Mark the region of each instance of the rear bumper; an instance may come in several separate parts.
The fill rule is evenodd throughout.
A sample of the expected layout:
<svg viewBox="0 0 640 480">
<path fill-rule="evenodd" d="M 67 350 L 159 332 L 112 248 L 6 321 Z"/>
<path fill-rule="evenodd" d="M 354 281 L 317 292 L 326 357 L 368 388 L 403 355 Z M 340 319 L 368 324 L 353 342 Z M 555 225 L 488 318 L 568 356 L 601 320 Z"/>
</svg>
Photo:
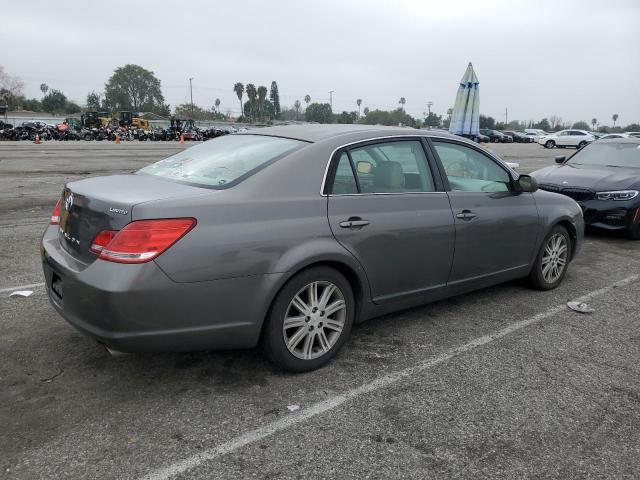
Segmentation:
<svg viewBox="0 0 640 480">
<path fill-rule="evenodd" d="M 271 292 L 275 290 L 283 274 L 261 275 L 192 283 L 175 283 L 153 262 L 135 265 L 119 264 L 97 260 L 88 264 L 81 263 L 61 248 L 55 228 L 49 227 L 42 238 L 41 252 L 44 276 L 50 301 L 61 316 L 77 329 L 113 349 L 126 352 L 188 351 L 215 349 L 251 348 L 257 344 L 264 317 L 271 299 Z M 62 296 L 55 292 L 51 285 L 54 278 L 61 281 Z"/>
</svg>

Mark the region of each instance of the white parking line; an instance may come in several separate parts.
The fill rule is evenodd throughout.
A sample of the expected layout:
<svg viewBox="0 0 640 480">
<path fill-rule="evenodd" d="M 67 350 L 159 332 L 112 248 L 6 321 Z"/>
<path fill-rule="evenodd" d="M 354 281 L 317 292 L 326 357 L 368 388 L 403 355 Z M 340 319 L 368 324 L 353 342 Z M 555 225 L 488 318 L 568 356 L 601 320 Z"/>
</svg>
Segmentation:
<svg viewBox="0 0 640 480">
<path fill-rule="evenodd" d="M 18 290 L 26 289 L 31 288 L 37 288 L 45 285 L 45 283 L 37 283 L 33 284 L 23 285 L 18 286 L 0 289 L 0 293 L 11 292 Z"/>
<path fill-rule="evenodd" d="M 401 380 L 415 375 L 440 364 L 452 358 L 479 347 L 500 339 L 510 334 L 548 318 L 567 309 L 566 303 L 562 303 L 543 312 L 521 321 L 516 322 L 496 332 L 479 337 L 463 345 L 451 349 L 430 359 L 422 361 L 415 365 L 375 379 L 354 389 L 320 402 L 268 424 L 240 435 L 211 449 L 196 454 L 146 475 L 141 480 L 166 480 L 174 476 L 193 469 L 206 462 L 227 454 L 335 408 L 350 400 L 389 386 Z M 577 299 L 583 302 L 606 293 L 615 288 L 627 285 L 639 279 L 640 275 L 633 275 L 608 286 L 591 292 Z"/>
</svg>

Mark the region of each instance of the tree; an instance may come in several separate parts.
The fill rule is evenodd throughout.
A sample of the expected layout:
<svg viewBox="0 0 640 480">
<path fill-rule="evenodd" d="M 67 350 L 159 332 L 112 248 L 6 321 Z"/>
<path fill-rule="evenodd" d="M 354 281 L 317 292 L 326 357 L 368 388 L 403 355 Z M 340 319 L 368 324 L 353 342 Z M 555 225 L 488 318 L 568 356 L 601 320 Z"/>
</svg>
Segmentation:
<svg viewBox="0 0 640 480">
<path fill-rule="evenodd" d="M 191 103 L 186 103 L 176 106 L 173 114 L 178 118 L 188 118 L 196 120 L 224 120 L 226 116 L 216 111 L 206 109 L 197 105 L 193 105 L 193 110 Z"/>
<path fill-rule="evenodd" d="M 101 110 L 100 94 L 94 91 L 87 94 L 86 102 L 86 106 L 87 110 L 92 111 L 97 111 Z"/>
<path fill-rule="evenodd" d="M 241 82 L 237 82 L 236 84 L 235 82 L 233 89 L 237 96 L 239 100 L 240 104 L 240 116 L 244 115 L 243 114 L 243 109 L 242 98 L 245 90 L 244 86 Z"/>
<path fill-rule="evenodd" d="M 281 109 L 280 105 L 278 85 L 277 85 L 276 81 L 272 81 L 271 85 L 270 90 L 269 98 L 274 107 L 275 119 L 280 118 Z"/>
<path fill-rule="evenodd" d="M 632 123 L 632 124 L 625 126 L 622 130 L 625 132 L 632 132 L 630 131 L 636 132 L 640 131 L 640 125 L 635 123 Z"/>
<path fill-rule="evenodd" d="M 594 118 L 596 117 L 592 118 L 591 123 L 593 127 L 593 130 L 595 130 L 597 123 L 598 122 L 596 118 Z"/>
<path fill-rule="evenodd" d="M 60 91 L 55 89 L 51 89 L 48 94 L 44 96 L 42 102 L 42 106 L 45 111 L 49 113 L 63 112 L 67 103 L 67 99 L 65 95 Z"/>
<path fill-rule="evenodd" d="M 562 118 L 554 115 L 552 116 L 550 116 L 549 119 L 551 130 L 555 130 L 557 126 L 561 125 L 562 121 Z"/>
<path fill-rule="evenodd" d="M 354 111 L 352 112 L 343 111 L 336 119 L 338 124 L 352 124 L 356 122 L 358 113 Z"/>
<path fill-rule="evenodd" d="M 547 118 L 543 118 L 540 122 L 536 123 L 533 128 L 544 130 L 546 132 L 547 132 L 551 130 L 551 126 Z"/>
<path fill-rule="evenodd" d="M 45 94 L 46 96 L 46 94 L 49 89 L 48 85 L 46 83 L 42 83 L 40 86 L 40 89 L 44 97 Z"/>
<path fill-rule="evenodd" d="M 400 106 L 401 104 L 401 109 L 404 110 L 404 105 L 406 104 L 406 100 L 405 97 L 401 97 L 399 101 Z"/>
<path fill-rule="evenodd" d="M 258 107 L 259 117 L 260 121 L 263 121 L 264 114 L 263 113 L 263 109 L 268 90 L 265 86 L 261 86 L 257 88 L 258 100 Z"/>
<path fill-rule="evenodd" d="M 216 98 L 214 102 L 214 110 L 219 113 L 219 109 L 221 102 L 222 101 L 218 98 Z"/>
<path fill-rule="evenodd" d="M 494 118 L 489 116 L 480 115 L 479 118 L 479 127 L 485 129 L 483 128 L 490 129 L 495 129 L 495 123 L 496 123 Z"/>
<path fill-rule="evenodd" d="M 251 83 L 246 85 L 246 91 L 250 108 L 250 117 L 252 122 L 256 121 L 257 94 L 257 92 L 255 85 Z M 246 117 L 246 112 L 245 115 Z"/>
<path fill-rule="evenodd" d="M 24 100 L 23 93 L 24 84 L 21 79 L 7 74 L 2 66 L 0 66 L 0 102 L 3 102 L 7 104 L 10 110 L 15 109 L 22 100 Z"/>
<path fill-rule="evenodd" d="M 246 101 L 244 105 L 244 118 L 252 118 L 252 112 L 262 112 L 263 117 L 270 119 L 274 118 L 274 108 L 272 103 L 268 100 L 266 98 L 262 100 L 262 103 L 257 97 L 253 105 L 250 101 Z"/>
<path fill-rule="evenodd" d="M 617 113 L 615 115 L 614 113 L 612 117 L 613 123 L 613 127 L 615 128 L 617 120 L 618 120 L 619 116 Z"/>
<path fill-rule="evenodd" d="M 368 107 L 365 107 L 363 111 L 363 112 L 365 115 L 365 116 L 369 114 L 370 111 Z"/>
<path fill-rule="evenodd" d="M 424 121 L 424 125 L 430 127 L 436 128 L 440 126 L 442 121 L 442 116 L 438 116 L 435 112 L 429 112 L 427 116 Z"/>
<path fill-rule="evenodd" d="M 128 64 L 122 67 L 117 68 L 109 79 L 105 87 L 105 101 L 112 110 L 118 110 L 148 111 L 160 114 L 166 114 L 169 106 L 164 103 L 164 98 L 161 91 L 161 84 L 152 71 L 147 70 L 140 66 L 132 64 Z"/>
<path fill-rule="evenodd" d="M 356 103 L 358 107 L 358 117 L 360 117 L 360 108 L 362 103 L 362 99 L 358 99 L 357 98 Z"/>
<path fill-rule="evenodd" d="M 295 119 L 298 120 L 298 116 L 301 108 L 301 102 L 298 100 L 297 99 L 294 103 L 293 107 L 295 111 Z"/>
<path fill-rule="evenodd" d="M 310 122 L 325 123 L 332 123 L 333 118 L 333 114 L 329 103 L 319 104 L 321 103 L 312 103 L 306 108 L 305 115 L 305 119 Z"/>
<path fill-rule="evenodd" d="M 573 129 L 588 130 L 590 129 L 589 124 L 584 121 L 578 121 L 573 124 L 571 128 Z"/>
<path fill-rule="evenodd" d="M 414 118 L 407 114 L 401 107 L 392 111 L 374 110 L 367 112 L 362 123 L 373 125 L 393 125 L 415 126 L 416 122 Z"/>
<path fill-rule="evenodd" d="M 311 98 L 309 94 L 306 94 L 304 98 L 304 100 L 307 105 L 307 108 L 311 100 Z"/>
</svg>

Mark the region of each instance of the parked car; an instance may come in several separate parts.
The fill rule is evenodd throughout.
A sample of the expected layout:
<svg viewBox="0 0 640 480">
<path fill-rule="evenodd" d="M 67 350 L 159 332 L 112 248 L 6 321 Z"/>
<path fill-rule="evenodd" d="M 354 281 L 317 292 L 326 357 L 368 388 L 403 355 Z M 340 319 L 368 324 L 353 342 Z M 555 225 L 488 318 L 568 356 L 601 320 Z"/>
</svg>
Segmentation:
<svg viewBox="0 0 640 480">
<path fill-rule="evenodd" d="M 532 137 L 536 142 L 542 137 L 550 135 L 550 133 L 540 129 L 525 129 L 524 132 L 526 135 Z"/>
<path fill-rule="evenodd" d="M 640 138 L 640 132 L 626 132 L 627 134 L 631 136 Z"/>
<path fill-rule="evenodd" d="M 496 130 L 490 129 L 480 129 L 480 134 L 484 135 L 489 137 L 491 142 L 506 142 L 505 138 L 506 136 L 501 132 Z"/>
<path fill-rule="evenodd" d="M 556 157 L 556 161 L 562 165 L 546 167 L 531 174 L 539 181 L 541 189 L 566 195 L 577 201 L 583 207 L 585 224 L 604 229 L 626 231 L 631 238 L 640 240 L 640 139 L 629 137 L 618 139 L 601 139 L 578 151 L 568 159 L 563 156 Z"/>
<path fill-rule="evenodd" d="M 628 138 L 632 136 L 627 133 L 614 133 L 612 134 L 606 134 L 600 137 L 598 140 L 608 139 L 621 138 Z"/>
<path fill-rule="evenodd" d="M 443 132 L 353 125 L 299 125 L 265 128 L 211 139 L 130 174 L 88 178 L 66 184 L 42 239 L 42 262 L 48 295 L 54 307 L 71 325 L 117 351 L 179 351 L 252 347 L 260 343 L 266 356 L 282 368 L 302 372 L 323 366 L 344 345 L 354 322 L 524 276 L 538 290 L 557 288 L 582 244 L 583 221 L 580 207 L 568 197 L 538 190 L 534 178 L 517 174 L 492 153 L 472 142 Z"/>
<path fill-rule="evenodd" d="M 479 143 L 488 143 L 491 141 L 490 137 L 481 133 L 477 135 L 477 138 Z"/>
<path fill-rule="evenodd" d="M 573 129 L 569 130 L 564 130 L 542 137 L 538 141 L 538 143 L 545 146 L 545 148 L 552 148 L 557 147 L 564 148 L 569 146 L 577 148 L 581 148 L 585 146 L 589 143 L 595 141 L 595 137 L 588 132 L 583 130 L 578 130 Z"/>
<path fill-rule="evenodd" d="M 528 136 L 523 133 L 518 132 L 514 131 L 503 131 L 503 135 L 504 134 L 511 137 L 512 138 L 514 142 L 521 143 L 528 143 L 532 141 Z"/>
</svg>

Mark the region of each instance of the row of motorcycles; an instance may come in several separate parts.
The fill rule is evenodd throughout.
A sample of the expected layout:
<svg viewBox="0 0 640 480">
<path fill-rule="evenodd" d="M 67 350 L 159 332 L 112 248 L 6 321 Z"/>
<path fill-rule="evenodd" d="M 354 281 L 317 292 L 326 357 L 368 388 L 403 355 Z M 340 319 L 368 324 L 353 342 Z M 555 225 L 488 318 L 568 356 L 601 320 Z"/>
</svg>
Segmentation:
<svg viewBox="0 0 640 480">
<path fill-rule="evenodd" d="M 42 141 L 50 140 L 69 141 L 115 141 L 117 137 L 122 141 L 180 141 L 181 137 L 186 141 L 201 141 L 236 132 L 235 127 L 212 127 L 204 128 L 190 127 L 186 129 L 180 129 L 173 125 L 167 128 L 154 128 L 146 130 L 132 126 L 128 127 L 118 127 L 111 125 L 95 128 L 73 127 L 65 123 L 52 125 L 37 121 L 24 122 L 19 127 L 0 121 L 0 140 L 8 140 L 17 141 L 21 140 L 36 141 L 36 136 Z"/>
</svg>

